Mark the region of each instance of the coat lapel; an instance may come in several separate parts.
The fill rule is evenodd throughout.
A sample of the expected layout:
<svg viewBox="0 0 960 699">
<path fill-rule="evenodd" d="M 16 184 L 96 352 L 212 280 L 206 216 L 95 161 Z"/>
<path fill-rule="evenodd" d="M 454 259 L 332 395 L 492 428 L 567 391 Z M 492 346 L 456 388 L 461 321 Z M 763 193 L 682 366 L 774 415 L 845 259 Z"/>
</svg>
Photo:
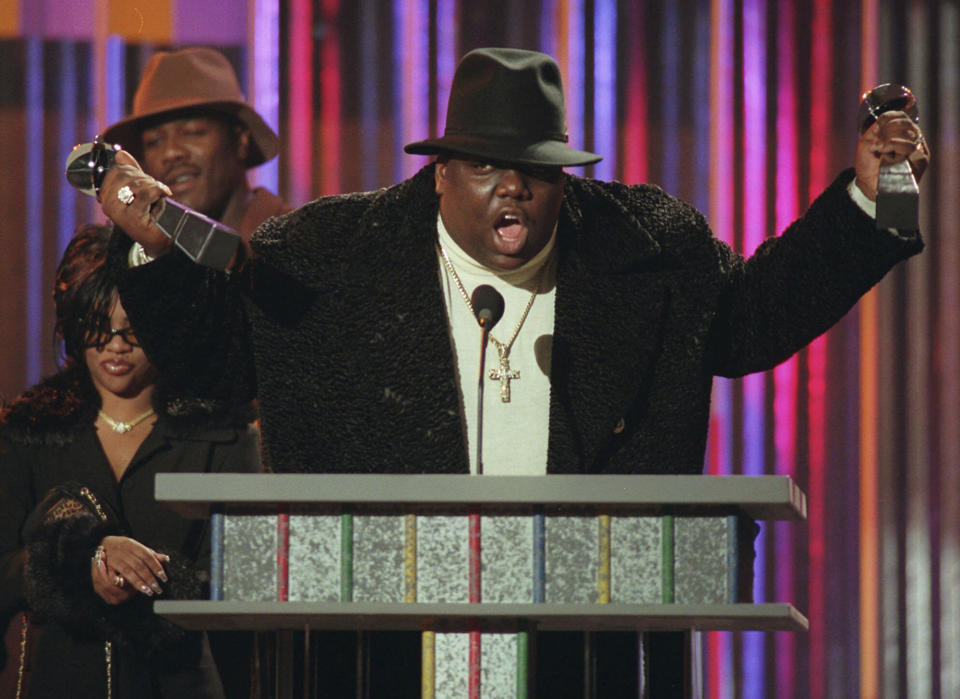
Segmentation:
<svg viewBox="0 0 960 699">
<path fill-rule="evenodd" d="M 661 271 L 656 268 L 660 248 L 638 222 L 628 226 L 619 204 L 601 191 L 586 192 L 568 185 L 559 231 L 560 247 L 551 384 L 550 435 L 547 470 L 552 473 L 593 473 L 604 446 L 623 425 L 648 379 L 661 345 L 668 294 Z"/>
</svg>

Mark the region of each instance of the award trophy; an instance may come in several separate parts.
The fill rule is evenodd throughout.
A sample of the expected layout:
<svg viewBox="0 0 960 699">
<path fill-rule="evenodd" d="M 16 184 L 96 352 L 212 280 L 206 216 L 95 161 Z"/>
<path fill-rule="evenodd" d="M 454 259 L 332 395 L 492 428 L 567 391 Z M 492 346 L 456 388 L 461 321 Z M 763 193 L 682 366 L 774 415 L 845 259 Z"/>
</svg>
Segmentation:
<svg viewBox="0 0 960 699">
<path fill-rule="evenodd" d="M 241 241 L 238 233 L 218 222 L 171 199 L 167 198 L 158 202 L 154 223 L 194 262 L 220 270 L 225 270 Z M 71 185 L 90 196 L 98 196 L 100 187 L 120 147 L 103 142 L 98 135 L 94 141 L 77 145 L 71 152 L 66 161 L 66 178 Z"/>
<path fill-rule="evenodd" d="M 883 163 L 880 167 L 876 205 L 876 225 L 878 229 L 919 230 L 919 190 L 908 159 L 893 165 Z M 905 112 L 912 121 L 918 123 L 918 110 L 916 98 L 908 88 L 890 83 L 880 85 L 864 94 L 858 112 L 859 134 L 863 134 L 877 119 L 884 112 L 897 110 Z"/>
</svg>

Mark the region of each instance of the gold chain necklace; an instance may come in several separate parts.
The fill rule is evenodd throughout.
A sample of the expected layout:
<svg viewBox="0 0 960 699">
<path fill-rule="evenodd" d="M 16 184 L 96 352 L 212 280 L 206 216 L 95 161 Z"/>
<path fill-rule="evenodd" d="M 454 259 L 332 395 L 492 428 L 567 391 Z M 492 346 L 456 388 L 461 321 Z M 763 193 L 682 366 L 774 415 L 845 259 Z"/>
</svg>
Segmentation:
<svg viewBox="0 0 960 699">
<path fill-rule="evenodd" d="M 119 434 L 124 434 L 128 432 L 155 413 L 152 407 L 151 409 L 139 415 L 128 422 L 120 421 L 113 419 L 102 410 L 99 411 L 99 415 L 113 431 Z"/>
<path fill-rule="evenodd" d="M 512 346 L 518 335 L 537 296 L 540 289 L 543 277 L 543 270 L 541 269 L 537 282 L 525 307 L 508 341 L 504 343 L 496 339 L 491 333 L 487 336 L 497 349 L 499 361 L 497 367 L 489 370 L 488 378 L 499 381 L 499 395 L 502 402 L 507 403 L 511 401 L 510 390 L 510 380 L 519 380 L 520 376 L 519 370 L 511 370 L 508 357 Z M 475 315 L 476 313 L 469 295 L 466 290 L 444 249 L 438 242 L 437 246 L 443 262 L 458 290 L 471 312 Z"/>
</svg>

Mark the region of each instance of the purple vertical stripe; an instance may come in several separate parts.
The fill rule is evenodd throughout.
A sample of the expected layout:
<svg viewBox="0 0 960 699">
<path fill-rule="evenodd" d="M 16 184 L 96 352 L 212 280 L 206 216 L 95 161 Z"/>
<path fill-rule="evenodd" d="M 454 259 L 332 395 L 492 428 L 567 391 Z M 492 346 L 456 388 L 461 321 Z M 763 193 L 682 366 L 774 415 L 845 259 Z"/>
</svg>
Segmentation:
<svg viewBox="0 0 960 699">
<path fill-rule="evenodd" d="M 583 0 L 568 0 L 568 34 L 566 38 L 568 54 L 564 83 L 566 87 L 566 114 L 570 145 L 575 148 L 583 148 L 585 137 L 584 109 L 585 103 L 585 37 Z M 584 174 L 584 167 L 567 168 L 572 174 L 580 176 Z"/>
<path fill-rule="evenodd" d="M 119 35 L 111 35 L 106 40 L 105 91 L 106 89 L 105 113 L 106 124 L 111 124 L 125 117 L 125 42 Z"/>
<path fill-rule="evenodd" d="M 279 10 L 279 0 L 252 0 L 252 44 L 251 49 L 252 85 L 248 89 L 248 95 L 256 110 L 273 130 L 279 133 L 279 90 L 280 86 L 279 73 L 279 29 L 280 25 Z M 254 183 L 274 191 L 278 191 L 278 158 L 256 168 L 253 179 Z"/>
<path fill-rule="evenodd" d="M 679 168 L 682 159 L 680 117 L 680 70 L 681 34 L 679 26 L 679 6 L 675 3 L 666 3 L 663 9 L 663 49 L 661 59 L 661 113 L 663 122 L 660 184 L 666 192 L 679 196 L 680 184 Z"/>
<path fill-rule="evenodd" d="M 58 150 L 66 157 L 76 143 L 78 84 L 77 57 L 75 44 L 71 41 L 63 41 L 60 45 L 60 57 L 58 77 L 59 99 Z M 74 205 L 77 198 L 77 192 L 65 179 L 60 177 L 58 195 L 58 246 L 57 253 L 58 259 L 72 236 L 77 224 Z"/>
<path fill-rule="evenodd" d="M 556 27 L 557 3 L 561 0 L 543 0 L 540 16 L 540 51 L 554 57 L 557 57 L 557 25 Z"/>
<path fill-rule="evenodd" d="M 693 204 L 699 211 L 708 211 L 710 202 L 709 164 L 710 160 L 710 124 L 711 114 L 709 106 L 710 82 L 710 15 L 709 6 L 705 3 L 699 3 L 695 11 L 694 65 L 692 72 L 692 80 L 694 139 L 694 173 L 689 173 L 694 179 Z"/>
<path fill-rule="evenodd" d="M 744 0 L 743 9 L 743 135 L 744 161 L 743 252 L 750 255 L 764 239 L 766 232 L 766 70 L 765 3 L 758 0 Z M 765 374 L 754 374 L 744 378 L 743 473 L 747 475 L 762 475 L 765 470 Z M 760 697 L 765 695 L 763 668 L 765 633 L 750 632 L 743 635 L 743 680 L 745 697 Z M 767 562 L 765 552 L 769 527 L 763 527 L 755 543 L 754 601 L 767 602 L 766 577 Z"/>
<path fill-rule="evenodd" d="M 172 36 L 175 44 L 182 45 L 208 44 L 213 45 L 245 45 L 247 40 L 248 20 L 245 2 L 226 2 L 222 0 L 211 2 L 197 2 L 190 0 L 172 0 Z"/>
<path fill-rule="evenodd" d="M 44 124 L 43 40 L 38 35 L 25 39 L 25 109 L 26 123 L 30 129 L 31 147 L 25 150 L 26 265 L 25 324 L 26 342 L 25 367 L 27 384 L 32 385 L 41 378 L 43 349 L 43 307 L 46 296 L 43 275 L 43 158 L 44 146 L 43 142 Z"/>
<path fill-rule="evenodd" d="M 403 147 L 406 143 L 429 136 L 429 66 L 428 36 L 429 18 L 429 3 L 425 0 L 398 0 L 394 5 L 394 95 L 399 104 L 396 110 L 395 143 L 394 177 L 398 181 L 410 176 L 429 160 L 424 156 L 403 155 Z"/>
<path fill-rule="evenodd" d="M 617 5 L 616 0 L 597 0 L 594 9 L 594 122 L 593 151 L 603 156 L 603 160 L 594 165 L 594 176 L 601 179 L 614 179 L 617 175 L 617 75 Z"/>
<path fill-rule="evenodd" d="M 436 21 L 438 29 L 436 40 L 437 46 L 437 113 L 438 135 L 443 133 L 446 117 L 450 87 L 455 69 L 459 59 L 459 52 L 457 44 L 457 21 L 456 0 L 437 0 Z"/>
</svg>

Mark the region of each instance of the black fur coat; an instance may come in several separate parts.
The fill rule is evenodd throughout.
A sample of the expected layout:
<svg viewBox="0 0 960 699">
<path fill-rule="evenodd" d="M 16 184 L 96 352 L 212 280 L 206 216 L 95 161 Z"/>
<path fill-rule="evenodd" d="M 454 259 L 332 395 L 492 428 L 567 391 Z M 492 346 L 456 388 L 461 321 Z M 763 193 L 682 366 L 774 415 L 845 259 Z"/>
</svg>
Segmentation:
<svg viewBox="0 0 960 699">
<path fill-rule="evenodd" d="M 152 615 L 152 600 L 141 595 L 122 605 L 108 606 L 95 594 L 90 577 L 90 560 L 102 537 L 112 534 L 126 535 L 171 556 L 164 598 L 202 597 L 209 552 L 208 523 L 186 520 L 153 501 L 153 483 L 156 472 L 258 471 L 258 435 L 248 424 L 252 414 L 246 408 L 228 412 L 215 404 L 165 397 L 165 391 L 155 391 L 156 423 L 118 483 L 102 451 L 94 429 L 99 400 L 86 371 L 74 368 L 61 372 L 23 394 L 0 414 L 0 618 L 4 626 L 21 611 L 29 610 L 31 622 L 28 647 L 30 696 L 102 696 L 105 688 L 104 641 L 114 642 L 114 696 L 185 696 L 181 690 L 209 680 L 197 669 L 203 655 L 201 635 L 186 633 Z M 0 667 L 6 674 L 20 658 L 0 657 Z M 217 696 L 201 688 L 196 696 Z"/>
<path fill-rule="evenodd" d="M 432 165 L 410 179 L 386 190 L 322 198 L 263 224 L 253 238 L 254 258 L 244 274 L 227 281 L 173 253 L 149 265 L 126 271 L 120 284 L 124 305 L 161 372 L 187 393 L 241 399 L 259 396 L 266 458 L 274 470 L 286 472 L 466 473 L 468 462 L 455 370 L 434 246 L 438 205 Z M 834 324 L 897 262 L 922 250 L 920 234 L 877 231 L 872 220 L 855 205 L 845 189 L 854 173 L 844 172 L 783 235 L 767 240 L 748 261 L 714 237 L 699 212 L 650 185 L 629 186 L 567 176 L 558 230 L 558 272 L 552 356 L 548 473 L 700 473 L 703 465 L 713 375 L 737 376 L 774 367 Z"/>
</svg>

